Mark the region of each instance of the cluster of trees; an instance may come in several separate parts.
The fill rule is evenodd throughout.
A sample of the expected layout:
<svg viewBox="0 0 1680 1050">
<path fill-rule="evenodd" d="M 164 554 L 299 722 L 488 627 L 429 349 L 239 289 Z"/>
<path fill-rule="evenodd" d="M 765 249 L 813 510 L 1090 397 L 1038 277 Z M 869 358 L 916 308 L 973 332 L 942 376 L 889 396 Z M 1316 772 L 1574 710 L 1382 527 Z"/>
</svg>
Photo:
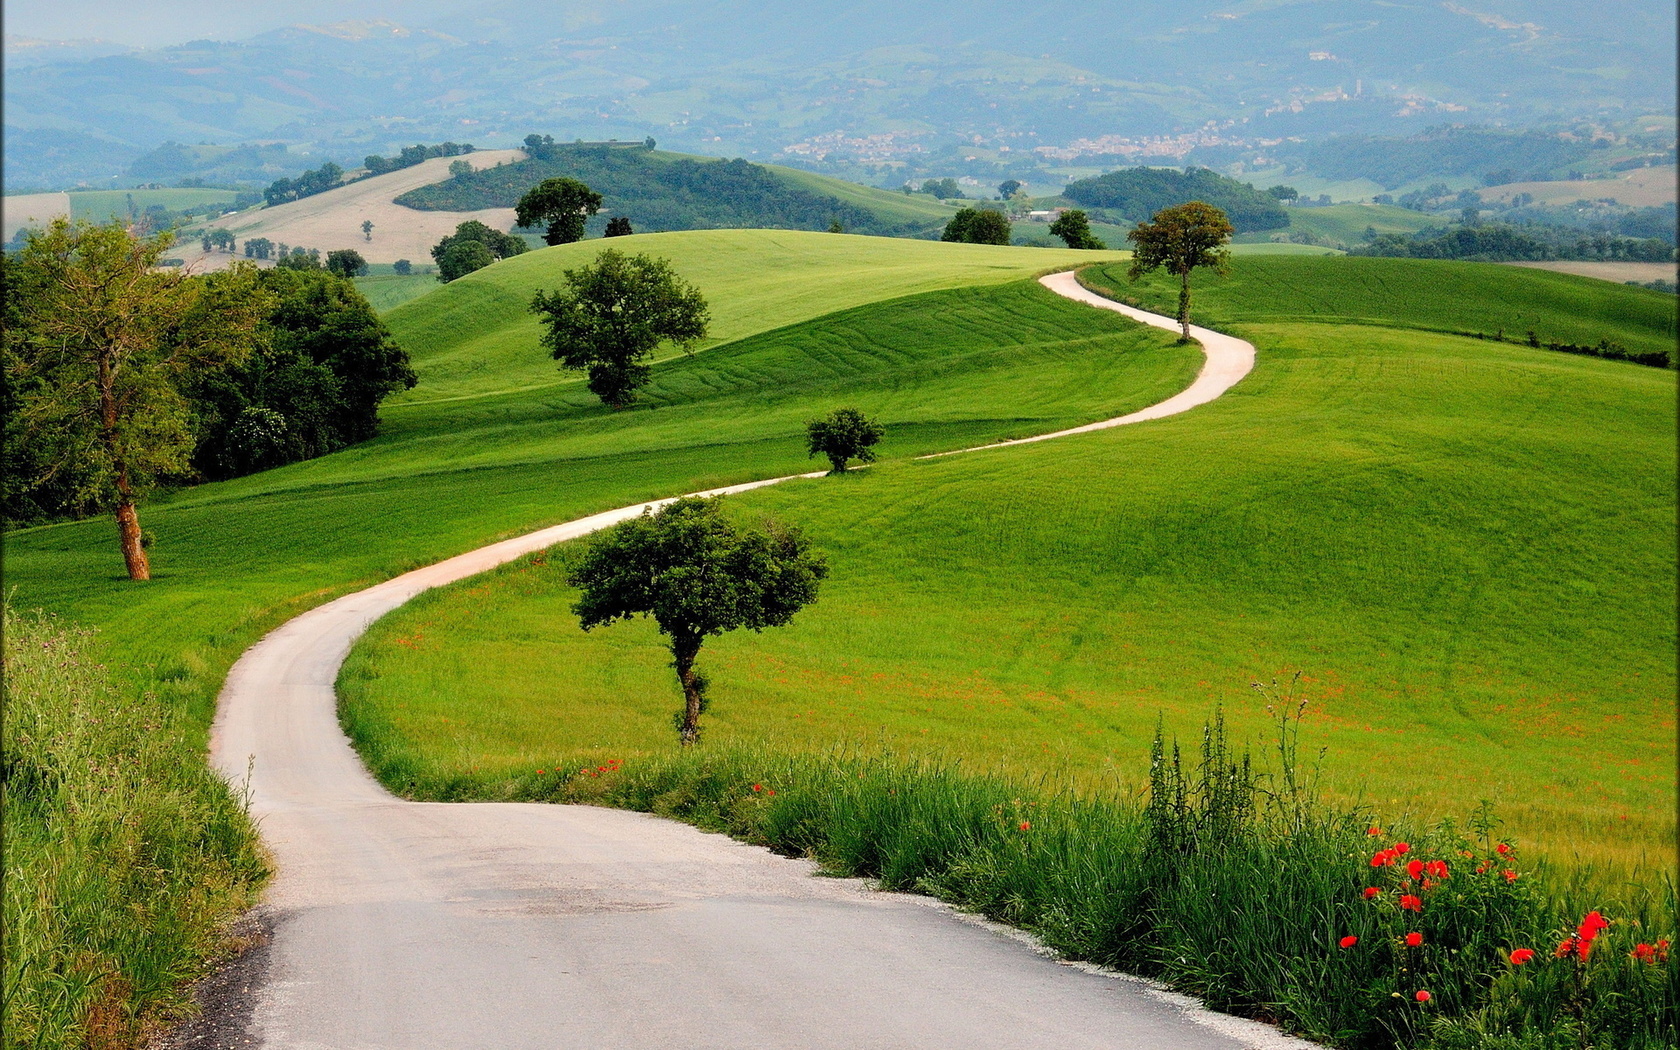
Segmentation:
<svg viewBox="0 0 1680 1050">
<path fill-rule="evenodd" d="M 1106 244 L 1091 232 L 1087 214 L 1081 209 L 1070 209 L 1064 212 L 1048 227 L 1051 234 L 1062 239 L 1067 246 L 1072 249 L 1101 250 L 1106 249 Z"/>
<path fill-rule="evenodd" d="M 438 280 L 447 283 L 489 265 L 497 260 L 521 254 L 527 250 L 527 245 L 520 237 L 494 229 L 476 220 L 469 220 L 458 225 L 454 233 L 440 240 L 431 250 L 431 254 L 438 267 Z"/>
<path fill-rule="evenodd" d="M 1572 230 L 1534 225 L 1517 226 L 1509 223 L 1468 221 L 1446 230 L 1435 226 L 1412 235 L 1386 234 L 1375 237 L 1370 244 L 1353 249 L 1352 254 L 1394 257 L 1483 261 L 1531 261 L 1564 260 L 1668 262 L 1675 259 L 1675 248 L 1660 239 L 1639 239 L 1606 234 L 1583 236 Z"/>
<path fill-rule="evenodd" d="M 204 252 L 209 252 L 219 250 L 232 254 L 236 245 L 236 238 L 232 232 L 224 228 L 214 228 L 204 233 L 201 238 L 201 246 Z"/>
<path fill-rule="evenodd" d="M 921 235 L 931 232 L 926 224 L 884 220 L 867 208 L 801 188 L 785 176 L 744 160 L 704 161 L 673 157 L 629 144 L 617 145 L 540 144 L 528 160 L 479 171 L 404 193 L 395 202 L 417 210 L 461 211 L 513 207 L 532 186 L 551 178 L 571 178 L 602 194 L 602 211 L 634 218 L 636 228 L 644 232 L 721 228 L 769 228 L 827 230 L 837 221 L 848 231 L 879 235 Z"/>
<path fill-rule="evenodd" d="M 0 495 L 0 517 L 13 524 L 101 513 L 112 513 L 131 578 L 149 578 L 149 561 L 136 506 L 155 486 L 230 477 L 328 452 L 374 434 L 381 399 L 416 382 L 403 352 L 350 281 L 321 268 L 260 270 L 243 262 L 221 273 L 193 276 L 156 268 L 171 237 L 137 239 L 119 224 L 88 226 L 59 221 L 28 239 L 21 252 L 0 262 L 0 288 L 4 293 L 4 444 L 7 466 Z"/>
<path fill-rule="evenodd" d="M 370 177 L 418 165 L 427 159 L 458 156 L 474 152 L 474 145 L 445 142 L 430 146 L 419 144 L 402 148 L 395 157 L 387 158 L 377 155 L 368 155 L 363 163 Z"/>
<path fill-rule="evenodd" d="M 1238 233 L 1284 228 L 1290 224 L 1289 214 L 1274 195 L 1205 168 L 1175 169 L 1142 167 L 1125 169 L 1068 184 L 1062 195 L 1088 208 L 1102 208 L 1129 222 L 1143 222 L 1157 211 L 1189 201 L 1200 201 L 1222 210 Z"/>
<path fill-rule="evenodd" d="M 338 164 L 329 161 L 320 168 L 304 172 L 295 179 L 281 178 L 270 184 L 263 192 L 263 201 L 271 206 L 311 196 L 334 188 L 342 182 L 344 171 Z"/>
<path fill-rule="evenodd" d="M 1591 147 L 1585 142 L 1539 131 L 1513 132 L 1490 128 L 1446 126 L 1428 129 L 1416 136 L 1396 138 L 1361 135 L 1335 136 L 1318 143 L 1280 152 L 1280 156 L 1300 164 L 1320 176 L 1332 180 L 1369 178 L 1390 189 L 1433 176 L 1482 176 L 1486 185 L 1551 178 L 1550 171 L 1578 163 L 1589 155 Z"/>
<path fill-rule="evenodd" d="M 1008 217 L 1001 212 L 987 208 L 963 208 L 958 211 L 946 225 L 941 237 L 941 241 L 1002 245 L 1010 244 L 1012 227 Z"/>
<path fill-rule="evenodd" d="M 949 199 L 968 199 L 955 179 L 949 178 L 924 180 L 918 188 L 912 191 L 906 182 L 905 187 L 905 193 L 913 192 L 930 195 L 942 200 Z"/>
</svg>

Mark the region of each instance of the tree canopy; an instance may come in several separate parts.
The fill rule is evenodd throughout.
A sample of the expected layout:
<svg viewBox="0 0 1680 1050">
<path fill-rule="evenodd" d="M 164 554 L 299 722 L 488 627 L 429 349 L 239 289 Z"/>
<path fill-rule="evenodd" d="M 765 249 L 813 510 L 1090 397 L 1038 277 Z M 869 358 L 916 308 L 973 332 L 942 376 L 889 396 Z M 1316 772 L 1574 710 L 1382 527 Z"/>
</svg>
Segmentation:
<svg viewBox="0 0 1680 1050">
<path fill-rule="evenodd" d="M 368 264 L 359 252 L 351 249 L 331 250 L 326 257 L 326 269 L 337 276 L 344 277 L 353 277 L 365 274 L 368 268 Z"/>
<path fill-rule="evenodd" d="M 1009 245 L 1011 236 L 1011 225 L 1007 217 L 1000 212 L 988 209 L 964 208 L 959 210 L 947 224 L 941 238 L 942 241 L 1002 245 Z"/>
<path fill-rule="evenodd" d="M 667 260 L 642 255 L 628 256 L 609 248 L 601 252 L 593 264 L 564 271 L 566 286 L 553 292 L 538 292 L 531 305 L 545 327 L 541 343 L 564 368 L 587 371 L 589 389 L 611 407 L 624 407 L 634 399 L 635 392 L 649 380 L 649 369 L 642 363 L 660 343 L 669 340 L 687 351 L 706 334 L 709 315 L 702 293 L 675 274 Z"/>
<path fill-rule="evenodd" d="M 576 179 L 561 177 L 546 179 L 524 194 L 516 204 L 516 221 L 518 226 L 528 229 L 546 223 L 545 242 L 551 246 L 578 241 L 583 238 L 586 219 L 600 211 L 603 196 Z"/>
<path fill-rule="evenodd" d="M 854 459 L 864 463 L 874 462 L 876 458 L 872 448 L 883 436 L 884 430 L 879 423 L 866 417 L 856 408 L 842 408 L 836 410 L 827 417 L 811 421 L 807 427 L 807 443 L 809 456 L 823 455 L 829 460 L 833 473 L 846 473 L 848 461 Z"/>
<path fill-rule="evenodd" d="M 582 592 L 574 608 L 584 630 L 640 615 L 651 616 L 668 639 L 685 702 L 678 722 L 682 743 L 693 744 L 700 732 L 699 719 L 706 705 L 706 679 L 695 671 L 695 662 L 705 638 L 743 628 L 757 631 L 789 623 L 796 612 L 814 600 L 827 571 L 826 562 L 797 530 L 767 522 L 765 532 L 744 531 L 724 517 L 717 499 L 676 499 L 655 514 L 646 512 L 599 535 L 568 574 L 568 582 Z"/>
<path fill-rule="evenodd" d="M 431 250 L 431 254 L 438 267 L 438 280 L 447 283 L 501 259 L 524 253 L 527 249 L 526 242 L 520 237 L 494 229 L 475 219 L 458 224 L 454 233 L 440 240 Z"/>
<path fill-rule="evenodd" d="M 130 579 L 151 578 L 136 506 L 161 478 L 185 472 L 194 443 L 191 409 L 179 388 L 183 376 L 214 372 L 243 362 L 258 344 L 261 319 L 273 300 L 261 290 L 255 268 L 246 262 L 208 278 L 190 279 L 157 266 L 172 237 L 166 233 L 144 241 L 134 237 L 119 223 L 93 227 L 61 219 L 27 238 L 22 251 L 6 265 L 7 321 L 3 344 L 8 406 L 6 425 L 8 470 L 29 469 L 21 485 L 36 488 L 73 478 L 72 500 L 113 515 Z"/>
<path fill-rule="evenodd" d="M 1224 211 L 1237 233 L 1288 227 L 1290 213 L 1270 194 L 1205 168 L 1174 169 L 1168 168 L 1138 167 L 1110 172 L 1097 177 L 1074 181 L 1065 188 L 1064 195 L 1084 207 L 1108 209 L 1127 221 L 1138 222 L 1163 209 L 1193 200 L 1206 202 Z"/>
<path fill-rule="evenodd" d="M 1159 211 L 1147 222 L 1141 223 L 1128 232 L 1127 237 L 1134 245 L 1133 259 L 1128 274 L 1133 281 L 1159 267 L 1180 278 L 1178 317 L 1184 339 L 1191 339 L 1189 316 L 1191 271 L 1199 267 L 1211 268 L 1218 274 L 1226 273 L 1230 253 L 1225 247 L 1233 232 L 1232 224 L 1220 209 L 1201 201 L 1193 201 Z"/>
<path fill-rule="evenodd" d="M 1049 232 L 1053 235 L 1061 238 L 1069 249 L 1101 250 L 1106 248 L 1106 244 L 1091 232 L 1087 214 L 1081 209 L 1068 209 L 1049 226 Z"/>
</svg>

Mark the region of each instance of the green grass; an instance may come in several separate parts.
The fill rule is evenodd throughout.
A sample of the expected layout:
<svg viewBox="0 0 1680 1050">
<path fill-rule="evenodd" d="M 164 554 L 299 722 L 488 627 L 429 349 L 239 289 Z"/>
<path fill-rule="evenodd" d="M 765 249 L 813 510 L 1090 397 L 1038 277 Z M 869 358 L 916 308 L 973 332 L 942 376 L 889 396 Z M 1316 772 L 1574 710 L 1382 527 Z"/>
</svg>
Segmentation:
<svg viewBox="0 0 1680 1050">
<path fill-rule="evenodd" d="M 951 205 L 926 194 L 905 194 L 900 191 L 872 187 L 808 171 L 776 165 L 763 165 L 796 186 L 809 192 L 838 199 L 871 210 L 888 222 L 905 223 L 942 224 L 948 221 L 957 209 Z"/>
<path fill-rule="evenodd" d="M 939 754 L 1015 774 L 1067 774 L 1088 785 L 1138 785 L 1145 742 L 1158 712 L 1183 729 L 1223 701 L 1244 733 L 1266 722 L 1247 685 L 1297 667 L 1310 675 L 1313 743 L 1329 747 L 1324 783 L 1341 800 L 1361 796 L 1387 813 L 1462 814 L 1489 797 L 1514 834 L 1553 855 L 1648 871 L 1671 853 L 1673 840 L 1674 376 L 1668 372 L 1414 330 L 1343 324 L 1267 323 L 1241 326 L 1262 349 L 1259 369 L 1221 401 L 1172 420 L 1023 448 L 917 464 L 895 459 L 857 477 L 800 483 L 736 499 L 743 517 L 769 513 L 802 525 L 834 560 L 824 597 L 789 629 L 714 641 L 702 658 L 714 680 L 710 732 L 716 741 L 819 751 L 837 741 Z M 423 784 L 459 775 L 466 754 L 486 784 L 577 754 L 620 758 L 669 748 L 673 687 L 657 634 L 645 623 L 577 633 L 558 563 L 551 559 L 425 597 L 376 626 L 345 672 L 351 717 L 384 727 L 391 760 Z M 1568 299 L 1546 322 L 1561 325 L 1625 316 L 1620 289 L 1608 290 L 1601 316 Z M 1245 260 L 1241 266 L 1333 266 L 1366 260 Z M 1504 300 L 1538 309 L 1542 292 L 1513 282 Z M 1613 733 L 1614 745 L 1581 753 L 1578 741 Z"/>
<path fill-rule="evenodd" d="M 540 325 L 528 307 L 535 290 L 559 286 L 563 269 L 589 264 L 604 247 L 670 258 L 676 271 L 701 289 L 711 306 L 710 346 L 872 301 L 936 289 L 997 284 L 1093 260 L 1092 253 L 969 245 L 793 231 L 739 230 L 636 235 L 609 245 L 593 240 L 536 251 L 505 260 L 451 284 L 448 296 L 428 296 L 394 310 L 385 319 L 422 372 L 423 384 L 391 404 L 550 386 L 562 381 L 552 362 L 537 350 Z"/>
<path fill-rule="evenodd" d="M 400 305 L 436 289 L 441 286 L 435 274 L 421 274 L 399 275 L 392 273 L 385 273 L 355 278 L 356 287 L 378 313 L 383 314 Z"/>
<path fill-rule="evenodd" d="M 210 205 L 222 205 L 224 210 L 230 208 L 237 195 L 236 191 L 204 188 L 171 188 L 167 189 L 104 190 L 72 191 L 70 195 L 72 221 L 107 222 L 114 218 L 128 218 L 130 199 L 136 209 L 142 213 L 150 205 L 161 205 L 171 211 L 203 208 Z"/>
<path fill-rule="evenodd" d="M 1412 233 L 1431 225 L 1440 225 L 1441 217 L 1389 205 L 1365 204 L 1339 204 L 1326 207 L 1289 207 L 1290 226 L 1283 230 L 1241 234 L 1235 240 L 1240 243 L 1264 243 L 1275 237 L 1281 238 L 1300 233 L 1310 234 L 1334 245 L 1345 247 L 1367 242 L 1366 230 L 1371 227 L 1377 234 L 1394 233 Z"/>
<path fill-rule="evenodd" d="M 183 714 L 152 696 L 121 693 L 89 652 L 87 635 L 41 617 L 16 615 L 8 604 L 5 613 L 4 821 L 6 834 L 4 893 L 4 1009 L 0 1019 L 7 1047 L 111 1047 L 140 1045 L 159 1023 L 185 1014 L 184 983 L 204 974 L 219 945 L 223 924 L 250 902 L 266 875 L 251 825 L 225 785 L 204 765 L 201 749 L 177 726 Z"/>
<path fill-rule="evenodd" d="M 1608 339 L 1632 350 L 1672 350 L 1675 346 L 1677 306 L 1675 296 L 1564 274 L 1545 272 L 1542 280 L 1513 282 L 1503 276 L 1509 268 L 1499 264 L 1363 258 L 1238 258 L 1225 278 L 1200 270 L 1192 277 L 1192 321 L 1215 328 L 1292 321 L 1356 324 L 1492 336 L 1502 331 L 1507 339 L 1520 340 L 1532 329 L 1541 341 L 1587 343 Z M 1177 283 L 1158 274 L 1134 284 L 1127 280 L 1125 267 L 1112 265 L 1084 271 L 1082 281 L 1128 302 L 1170 314 L 1176 311 Z"/>
</svg>

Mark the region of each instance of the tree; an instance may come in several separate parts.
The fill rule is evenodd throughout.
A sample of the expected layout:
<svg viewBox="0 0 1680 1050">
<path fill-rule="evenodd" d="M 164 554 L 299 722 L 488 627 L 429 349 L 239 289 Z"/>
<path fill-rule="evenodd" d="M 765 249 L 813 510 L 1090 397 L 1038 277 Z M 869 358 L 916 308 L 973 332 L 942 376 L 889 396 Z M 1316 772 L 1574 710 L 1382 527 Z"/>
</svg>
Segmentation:
<svg viewBox="0 0 1680 1050">
<path fill-rule="evenodd" d="M 1070 209 L 1065 211 L 1049 226 L 1049 232 L 1053 235 L 1061 238 L 1070 249 L 1102 250 L 1106 248 L 1105 243 L 1091 233 L 1087 213 L 1079 209 Z"/>
<path fill-rule="evenodd" d="M 1134 281 L 1160 267 L 1181 279 L 1177 316 L 1185 340 L 1190 340 L 1190 274 L 1194 268 L 1207 267 L 1222 275 L 1227 272 L 1229 251 L 1223 247 L 1233 233 L 1232 224 L 1220 209 L 1199 200 L 1163 209 L 1128 232 L 1127 237 L 1135 246 L 1128 277 Z"/>
<path fill-rule="evenodd" d="M 1008 179 L 999 184 L 998 189 L 999 195 L 1001 199 L 1007 201 L 1011 199 L 1022 190 L 1023 184 L 1019 180 L 1013 179 Z"/>
<path fill-rule="evenodd" d="M 620 409 L 632 401 L 636 391 L 649 380 L 649 369 L 640 362 L 666 339 L 687 351 L 707 333 L 708 309 L 702 294 L 675 274 L 667 260 L 640 255 L 629 257 L 609 248 L 601 252 L 593 265 L 563 271 L 567 286 L 550 293 L 538 292 L 531 305 L 545 326 L 542 343 L 563 368 L 588 371 L 588 387 L 607 405 Z"/>
<path fill-rule="evenodd" d="M 329 251 L 326 258 L 326 269 L 337 276 L 351 278 L 365 274 L 369 266 L 360 254 L 353 250 L 345 249 Z"/>
<path fill-rule="evenodd" d="M 454 233 L 440 240 L 430 251 L 439 268 L 438 279 L 446 283 L 488 265 L 496 260 L 524 253 L 528 247 L 522 238 L 492 228 L 476 220 L 469 220 L 458 225 Z"/>
<path fill-rule="evenodd" d="M 605 237 L 627 236 L 634 233 L 631 222 L 626 216 L 614 216 L 609 220 L 605 230 Z"/>
<path fill-rule="evenodd" d="M 833 473 L 845 473 L 849 459 L 855 459 L 863 463 L 875 462 L 876 457 L 871 448 L 883 437 L 884 429 L 878 422 L 869 419 L 856 409 L 842 408 L 836 410 L 827 417 L 811 421 L 808 425 L 807 440 L 809 456 L 824 455 L 830 461 Z"/>
<path fill-rule="evenodd" d="M 275 265 L 280 268 L 299 270 L 320 269 L 322 266 L 319 249 L 306 249 L 302 247 L 296 247 L 291 249 L 289 253 L 282 252 Z"/>
<path fill-rule="evenodd" d="M 834 233 L 845 233 L 845 227 L 838 218 L 831 221 L 827 232 Z"/>
<path fill-rule="evenodd" d="M 798 531 L 768 522 L 764 532 L 742 531 L 722 515 L 718 499 L 685 498 L 619 525 L 598 537 L 567 576 L 568 582 L 582 592 L 574 608 L 584 630 L 641 615 L 651 616 L 667 637 L 685 702 L 678 727 L 683 745 L 692 745 L 700 734 L 699 718 L 706 706 L 706 679 L 695 670 L 695 662 L 705 638 L 741 628 L 757 631 L 789 623 L 794 614 L 816 598 L 820 581 L 828 575 L 825 561 Z"/>
<path fill-rule="evenodd" d="M 450 163 L 448 170 L 451 177 L 458 179 L 470 175 L 475 170 L 470 162 L 463 160 L 457 160 Z"/>
<path fill-rule="evenodd" d="M 410 260 L 404 259 L 399 259 L 392 264 L 393 272 L 398 275 L 409 275 L 412 271 L 412 264 Z"/>
<path fill-rule="evenodd" d="M 189 408 L 178 387 L 184 376 L 217 370 L 245 359 L 257 343 L 259 321 L 272 302 L 256 284 L 256 269 L 243 263 L 213 277 L 188 279 L 156 265 L 172 241 L 168 232 L 147 240 L 134 239 L 119 223 L 93 227 L 58 219 L 40 233 L 32 233 L 8 273 L 8 297 L 17 294 L 15 320 L 5 331 L 7 385 L 21 388 L 16 421 L 8 419 L 8 435 L 48 431 L 55 436 L 47 470 L 76 472 L 86 481 L 85 502 L 113 515 L 130 579 L 150 579 L 149 558 L 143 545 L 136 505 L 161 478 L 184 472 L 193 441 Z"/>
<path fill-rule="evenodd" d="M 528 228 L 547 223 L 544 240 L 551 246 L 581 240 L 584 234 L 585 219 L 599 212 L 603 198 L 583 183 L 569 178 L 551 178 L 540 183 L 521 197 L 516 206 L 516 222 L 519 227 Z"/>
<path fill-rule="evenodd" d="M 941 237 L 942 241 L 1003 245 L 1010 244 L 1011 225 L 1008 219 L 1000 212 L 985 209 L 963 208 L 949 221 Z"/>
<path fill-rule="evenodd" d="M 374 228 L 374 223 L 370 220 L 364 220 L 361 225 L 361 229 L 364 234 L 366 241 L 371 242 L 371 233 Z"/>
<path fill-rule="evenodd" d="M 1278 201 L 1293 201 L 1299 199 L 1299 193 L 1295 188 L 1280 184 L 1268 188 L 1265 192 Z"/>
</svg>

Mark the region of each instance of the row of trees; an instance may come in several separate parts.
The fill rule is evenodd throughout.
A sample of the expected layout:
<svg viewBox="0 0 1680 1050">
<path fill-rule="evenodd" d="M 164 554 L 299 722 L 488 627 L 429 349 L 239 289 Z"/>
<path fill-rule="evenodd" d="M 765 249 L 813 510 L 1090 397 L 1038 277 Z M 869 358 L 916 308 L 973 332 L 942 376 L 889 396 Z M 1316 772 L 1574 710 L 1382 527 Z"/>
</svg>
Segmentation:
<svg viewBox="0 0 1680 1050">
<path fill-rule="evenodd" d="M 395 157 L 387 158 L 377 155 L 368 155 L 363 162 L 369 176 L 375 176 L 415 166 L 428 159 L 458 156 L 474 152 L 474 145 L 446 142 L 430 146 L 419 144 L 402 148 Z"/>
<path fill-rule="evenodd" d="M 296 178 L 281 178 L 270 184 L 263 192 L 263 199 L 267 205 L 272 206 L 300 199 L 333 189 L 341 183 L 345 171 L 338 165 L 329 161 L 320 168 L 302 173 Z"/>
<path fill-rule="evenodd" d="M 259 269 L 245 262 L 216 274 L 190 276 L 158 266 L 171 237 L 136 238 L 119 224 L 92 226 L 60 220 L 28 238 L 21 252 L 0 262 L 4 299 L 4 444 L 7 463 L 0 509 L 9 524 L 102 512 L 113 515 L 130 578 L 147 579 L 151 573 L 136 506 L 157 486 L 242 474 L 323 453 L 372 435 L 377 426 L 377 406 L 386 395 L 416 382 L 405 355 L 349 280 L 319 267 Z"/>
</svg>

